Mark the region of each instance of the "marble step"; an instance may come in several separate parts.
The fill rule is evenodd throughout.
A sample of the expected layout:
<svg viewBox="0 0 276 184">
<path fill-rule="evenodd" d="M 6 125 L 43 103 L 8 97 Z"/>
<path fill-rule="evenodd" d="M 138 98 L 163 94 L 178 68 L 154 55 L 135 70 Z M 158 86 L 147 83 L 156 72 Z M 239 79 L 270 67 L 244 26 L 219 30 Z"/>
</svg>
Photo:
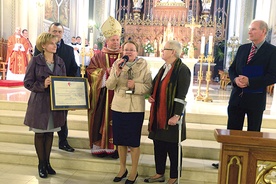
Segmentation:
<svg viewBox="0 0 276 184">
<path fill-rule="evenodd" d="M 116 160 L 109 158 L 99 158 L 91 156 L 89 150 L 85 149 L 78 149 L 73 153 L 66 152 L 58 149 L 54 145 L 51 154 L 51 164 L 59 174 L 59 169 L 68 169 L 81 170 L 91 172 L 108 173 L 112 173 L 117 174 L 119 167 L 119 161 L 117 158 Z M 186 183 L 189 181 L 194 184 L 201 183 L 215 184 L 217 181 L 218 170 L 215 169 L 210 165 L 218 160 L 191 159 L 193 158 L 183 158 L 182 175 L 181 179 L 181 183 Z M 10 143 L 0 142 L 0 147 L 2 148 L 0 151 L 0 162 L 8 164 L 16 164 L 34 166 L 36 167 L 38 162 L 34 146 L 30 144 L 24 144 Z M 153 155 L 141 154 L 138 168 L 139 178 L 141 182 L 146 177 L 155 174 L 154 159 Z M 168 178 L 169 172 L 169 161 L 167 158 L 166 178 Z M 127 159 L 127 167 L 130 171 L 130 160 L 131 158 L 129 153 Z M 34 175 L 38 174 L 35 171 Z"/>
<path fill-rule="evenodd" d="M 198 123 L 188 123 L 186 124 L 187 128 L 187 138 L 197 139 L 208 140 L 214 140 L 213 131 L 216 128 L 221 128 L 221 129 L 225 128 L 225 126 L 219 125 L 210 125 Z M 23 122 L 24 120 L 25 112 L 23 111 L 0 110 L 0 124 L 5 125 L 24 126 Z M 87 115 L 81 115 L 69 114 L 68 117 L 68 124 L 69 130 L 75 130 L 88 131 Z M 144 120 L 142 131 L 143 136 L 144 135 L 148 135 L 148 120 Z"/>
<path fill-rule="evenodd" d="M 214 113 L 210 114 L 203 112 L 199 109 L 194 110 L 199 106 L 207 106 L 201 108 L 208 108 L 208 103 L 194 102 L 187 108 L 186 117 L 186 123 L 196 123 L 212 125 L 217 125 L 226 126 L 227 122 L 227 111 L 225 107 L 218 109 L 214 110 Z M 27 104 L 26 102 L 14 102 L 0 101 L 0 123 L 5 124 L 13 124 L 17 122 L 23 122 L 26 110 Z M 83 130 L 87 129 L 86 122 L 87 124 L 87 110 L 77 110 L 73 111 L 69 111 L 69 116 L 71 117 L 68 122 L 70 125 L 70 122 L 78 122 L 79 124 L 75 126 L 83 129 Z M 276 124 L 274 123 L 276 115 L 270 115 L 264 114 L 263 119 L 262 128 L 276 129 Z M 149 114 L 149 107 L 147 107 L 145 114 L 145 120 L 148 120 Z M 7 118 L 7 121 L 3 122 L 3 118 Z M 245 117 L 245 127 L 247 120 Z M 81 124 L 82 120 L 85 125 Z M 218 112 L 215 111 L 220 111 Z"/>
<path fill-rule="evenodd" d="M 192 158 L 197 158 L 212 159 L 216 160 L 219 158 L 219 154 L 220 144 L 215 141 L 202 140 L 196 139 L 188 139 L 182 142 L 183 150 L 183 157 Z M 28 130 L 28 127 L 24 126 L 4 125 L 0 125 L 0 142 L 16 143 L 27 144 L 33 144 L 34 137 L 34 133 Z M 71 146 L 77 149 L 85 149 L 89 150 L 89 144 L 88 133 L 85 131 L 73 130 L 69 130 L 69 135 L 68 140 Z M 141 141 L 141 153 L 145 154 L 149 154 L 153 155 L 153 146 L 152 141 L 146 136 L 142 134 Z M 54 140 L 53 145 L 58 147 L 58 137 L 56 133 L 54 135 Z"/>
<path fill-rule="evenodd" d="M 187 133 L 187 138 L 192 139 L 211 140 L 215 140 L 213 134 L 213 130 L 217 128 L 222 129 L 226 129 L 226 125 L 227 117 L 221 117 L 217 115 L 212 117 L 208 118 L 209 115 L 201 114 L 196 114 L 192 113 L 187 115 L 186 119 Z M 0 124 L 5 125 L 25 126 L 23 124 L 25 113 L 25 111 L 20 110 L 0 110 Z M 83 113 L 87 111 L 82 110 L 78 114 L 77 111 L 70 111 L 68 115 L 68 124 L 69 130 L 73 130 L 88 131 L 87 115 Z M 268 118 L 265 117 L 263 120 L 262 132 L 276 132 L 276 124 L 274 123 L 275 119 L 270 117 Z M 148 135 L 148 120 L 145 119 L 143 124 L 142 133 L 144 135 Z M 223 124 L 221 122 L 221 118 L 225 119 Z M 4 108 L 0 106 L 0 109 Z M 246 131 L 246 125 L 244 129 Z"/>
</svg>

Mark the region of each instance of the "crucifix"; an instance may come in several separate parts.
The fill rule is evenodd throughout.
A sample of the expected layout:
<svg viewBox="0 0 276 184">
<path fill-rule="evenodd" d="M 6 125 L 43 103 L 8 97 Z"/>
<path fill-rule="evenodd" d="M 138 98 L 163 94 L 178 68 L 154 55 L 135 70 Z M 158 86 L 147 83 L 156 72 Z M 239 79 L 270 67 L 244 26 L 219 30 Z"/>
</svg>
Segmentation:
<svg viewBox="0 0 276 184">
<path fill-rule="evenodd" d="M 194 48 L 193 44 L 194 36 L 194 29 L 196 28 L 200 28 L 201 26 L 200 24 L 196 24 L 195 19 L 196 18 L 192 17 L 192 22 L 189 24 L 185 24 L 185 27 L 191 28 L 191 39 L 189 43 L 189 49 L 188 53 L 189 51 L 188 55 L 190 59 L 191 57 L 193 60 L 194 56 Z"/>
</svg>

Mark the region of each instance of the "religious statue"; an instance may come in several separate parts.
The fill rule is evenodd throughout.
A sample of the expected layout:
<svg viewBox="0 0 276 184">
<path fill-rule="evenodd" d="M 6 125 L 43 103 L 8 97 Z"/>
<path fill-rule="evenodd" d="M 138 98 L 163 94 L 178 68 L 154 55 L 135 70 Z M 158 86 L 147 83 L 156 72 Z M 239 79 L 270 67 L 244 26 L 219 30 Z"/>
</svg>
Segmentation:
<svg viewBox="0 0 276 184">
<path fill-rule="evenodd" d="M 137 9 L 142 9 L 142 6 L 143 0 L 133 0 L 134 7 L 132 8 Z"/>
<path fill-rule="evenodd" d="M 203 11 L 209 10 L 210 12 L 212 0 L 201 0 L 202 2 Z"/>
<path fill-rule="evenodd" d="M 166 29 L 165 31 L 164 29 L 163 42 L 164 43 L 165 43 L 170 40 L 173 40 L 174 38 L 174 28 L 172 28 L 171 24 L 169 21 Z"/>
<path fill-rule="evenodd" d="M 193 43 L 189 42 L 188 45 L 188 49 L 189 47 L 188 52 L 188 58 L 189 58 L 193 59 L 194 57 L 194 47 Z"/>
</svg>

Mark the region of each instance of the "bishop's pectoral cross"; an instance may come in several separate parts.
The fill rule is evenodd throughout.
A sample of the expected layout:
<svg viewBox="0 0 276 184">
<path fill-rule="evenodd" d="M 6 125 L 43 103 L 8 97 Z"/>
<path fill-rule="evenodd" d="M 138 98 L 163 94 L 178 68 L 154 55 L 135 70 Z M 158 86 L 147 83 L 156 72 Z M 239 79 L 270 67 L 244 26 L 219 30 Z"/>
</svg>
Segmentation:
<svg viewBox="0 0 276 184">
<path fill-rule="evenodd" d="M 196 24 L 195 19 L 196 18 L 192 17 L 192 22 L 189 24 L 185 24 L 185 27 L 191 28 L 191 39 L 189 45 L 189 58 L 194 58 L 194 48 L 193 44 L 194 36 L 194 29 L 196 28 L 200 28 L 201 26 L 200 24 Z"/>
</svg>

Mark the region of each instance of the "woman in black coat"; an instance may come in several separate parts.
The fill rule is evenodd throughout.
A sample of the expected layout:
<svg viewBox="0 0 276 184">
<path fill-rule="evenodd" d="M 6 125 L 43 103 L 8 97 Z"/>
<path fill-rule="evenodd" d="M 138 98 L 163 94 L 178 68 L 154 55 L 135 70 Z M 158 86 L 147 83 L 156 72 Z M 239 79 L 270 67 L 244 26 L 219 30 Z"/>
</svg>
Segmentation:
<svg viewBox="0 0 276 184">
<path fill-rule="evenodd" d="M 56 174 L 55 170 L 51 166 L 49 160 L 52 146 L 53 138 L 53 132 L 59 131 L 61 126 L 65 124 L 65 111 L 52 111 L 50 107 L 50 76 L 66 76 L 66 71 L 64 62 L 61 58 L 54 54 L 57 48 L 56 44 L 58 39 L 55 36 L 48 33 L 43 33 L 37 38 L 36 47 L 42 52 L 38 55 L 33 57 L 28 65 L 24 80 L 24 87 L 31 91 L 31 94 L 28 103 L 24 124 L 30 127 L 30 130 L 34 131 L 35 135 L 34 142 L 39 162 L 38 168 L 39 176 L 42 178 L 46 178 L 48 174 Z"/>
<path fill-rule="evenodd" d="M 185 99 L 189 88 L 191 75 L 189 68 L 183 63 L 179 57 L 181 52 L 181 44 L 176 41 L 168 41 L 162 50 L 162 59 L 165 60 L 165 64 L 160 69 L 153 81 L 153 90 L 151 95 L 148 100 L 151 104 L 149 124 L 149 138 L 153 140 L 154 146 L 155 165 L 156 169 L 156 175 L 145 179 L 144 181 L 149 183 L 156 182 L 161 182 L 165 181 L 165 177 L 164 177 L 166 165 L 167 153 L 171 162 L 170 167 L 170 179 L 168 180 L 168 184 L 177 183 L 178 173 L 177 166 L 178 168 L 178 127 L 176 124 L 180 118 L 185 107 Z M 186 140 L 186 132 L 185 117 L 183 117 L 181 141 Z M 184 112 L 183 116 L 185 116 Z"/>
</svg>

